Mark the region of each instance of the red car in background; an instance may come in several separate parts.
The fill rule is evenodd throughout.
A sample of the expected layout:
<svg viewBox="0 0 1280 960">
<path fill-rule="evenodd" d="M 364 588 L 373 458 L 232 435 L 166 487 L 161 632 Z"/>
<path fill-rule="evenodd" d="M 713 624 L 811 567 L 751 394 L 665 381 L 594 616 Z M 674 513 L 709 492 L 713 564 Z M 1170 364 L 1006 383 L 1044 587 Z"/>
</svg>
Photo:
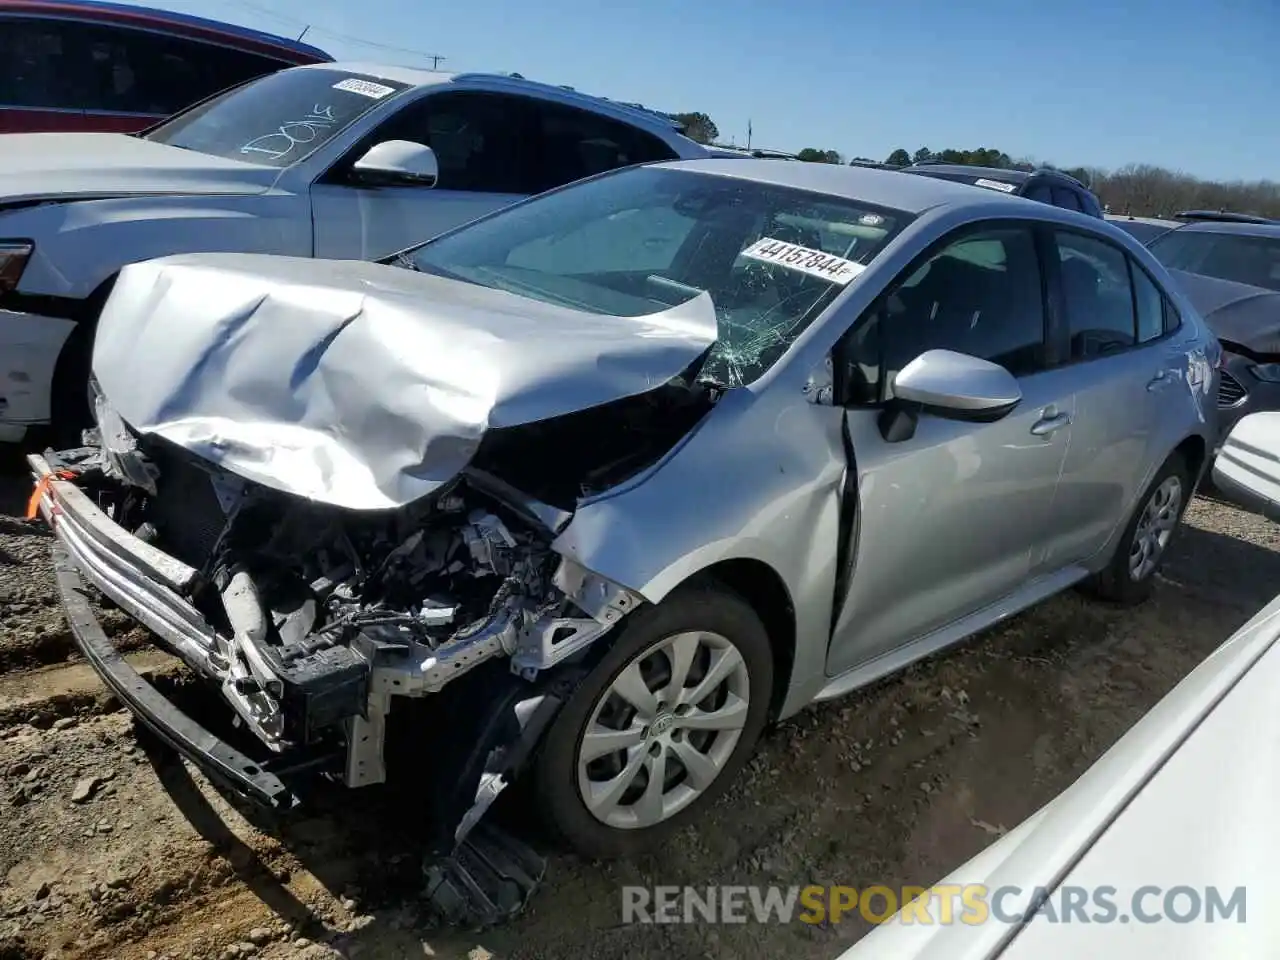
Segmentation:
<svg viewBox="0 0 1280 960">
<path fill-rule="evenodd" d="M 310 45 L 226 23 L 178 13 L 93 0 L 0 0 L 0 132 L 79 131 L 135 132 L 224 89 L 290 66 L 334 60 L 328 53 Z"/>
</svg>

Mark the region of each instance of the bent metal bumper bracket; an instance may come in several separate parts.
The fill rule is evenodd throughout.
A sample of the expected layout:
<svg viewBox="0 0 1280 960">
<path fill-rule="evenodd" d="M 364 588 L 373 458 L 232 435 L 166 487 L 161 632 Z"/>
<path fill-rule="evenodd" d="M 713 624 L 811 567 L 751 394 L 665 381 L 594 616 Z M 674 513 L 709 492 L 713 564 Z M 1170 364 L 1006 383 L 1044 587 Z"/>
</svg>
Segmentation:
<svg viewBox="0 0 1280 960">
<path fill-rule="evenodd" d="M 68 621 L 78 647 L 105 683 L 142 722 L 165 742 L 200 768 L 248 799 L 277 810 L 291 809 L 299 804 L 298 797 L 278 776 L 209 732 L 183 713 L 130 666 L 108 638 L 95 617 L 84 592 L 84 585 L 66 547 L 60 542 L 55 542 L 53 553 L 57 582 Z"/>
</svg>

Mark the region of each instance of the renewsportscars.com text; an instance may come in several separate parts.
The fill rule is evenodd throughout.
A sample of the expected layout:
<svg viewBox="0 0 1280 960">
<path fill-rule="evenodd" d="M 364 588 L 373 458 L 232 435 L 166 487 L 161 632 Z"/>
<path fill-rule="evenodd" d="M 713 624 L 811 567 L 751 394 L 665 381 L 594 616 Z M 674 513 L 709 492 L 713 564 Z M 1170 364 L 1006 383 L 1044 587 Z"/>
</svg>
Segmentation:
<svg viewBox="0 0 1280 960">
<path fill-rule="evenodd" d="M 898 921 L 905 924 L 981 924 L 992 920 L 1003 923 L 1038 922 L 1061 923 L 1244 923 L 1246 919 L 1246 888 L 1143 886 L 1122 894 L 1110 886 L 1041 888 L 1001 887 L 956 884 L 931 887 L 774 886 L 652 887 L 627 886 L 622 888 L 622 922 L 629 923 L 783 923 L 834 924 L 856 917 L 873 924 L 885 923 L 902 911 Z"/>
</svg>

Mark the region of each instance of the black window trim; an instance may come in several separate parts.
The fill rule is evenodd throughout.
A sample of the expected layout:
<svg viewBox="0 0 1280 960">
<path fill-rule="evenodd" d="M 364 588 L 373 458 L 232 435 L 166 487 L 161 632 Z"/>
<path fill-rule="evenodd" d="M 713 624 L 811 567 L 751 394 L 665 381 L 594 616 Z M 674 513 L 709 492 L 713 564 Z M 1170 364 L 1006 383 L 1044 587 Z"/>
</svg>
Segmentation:
<svg viewBox="0 0 1280 960">
<path fill-rule="evenodd" d="M 1052 308 L 1050 297 L 1053 289 L 1047 275 L 1043 233 L 1044 221 L 1003 217 L 969 222 L 957 227 L 937 238 L 903 267 L 884 287 L 840 336 L 831 350 L 835 403 L 848 409 L 869 410 L 883 409 L 890 399 L 886 397 L 887 383 L 883 371 L 883 327 L 876 331 L 880 370 L 876 387 L 877 399 L 872 402 L 860 402 L 849 399 L 846 394 L 842 366 L 838 361 L 844 342 L 869 317 L 881 310 L 888 294 L 943 250 L 963 239 L 966 235 L 1004 229 L 1022 229 L 1030 235 L 1039 271 L 1043 322 L 1041 343 L 1045 351 L 1045 364 L 1042 369 L 1020 375 L 1010 373 L 1020 380 L 1055 370 L 1054 359 L 1057 353 L 1057 312 Z"/>
<path fill-rule="evenodd" d="M 1063 368 L 1122 356 L 1162 343 L 1182 329 L 1182 319 L 1164 287 L 1127 251 L 1110 239 L 1081 228 L 1054 223 L 1044 225 L 1052 255 L 1047 257 L 1055 288 L 1055 297 L 1061 305 L 1061 327 L 1058 333 L 1060 358 L 1057 368 Z M 1115 349 L 1106 354 L 1072 359 L 1070 352 L 1070 321 L 1060 271 L 1060 254 L 1056 246 L 1056 235 L 1062 233 L 1073 234 L 1109 246 L 1125 259 L 1130 290 L 1131 317 L 1134 344 Z M 1132 274 L 1134 267 L 1142 270 L 1160 293 L 1167 310 L 1172 308 L 1178 323 L 1171 329 L 1166 329 L 1159 337 L 1144 341 L 1138 341 L 1137 293 Z"/>
</svg>

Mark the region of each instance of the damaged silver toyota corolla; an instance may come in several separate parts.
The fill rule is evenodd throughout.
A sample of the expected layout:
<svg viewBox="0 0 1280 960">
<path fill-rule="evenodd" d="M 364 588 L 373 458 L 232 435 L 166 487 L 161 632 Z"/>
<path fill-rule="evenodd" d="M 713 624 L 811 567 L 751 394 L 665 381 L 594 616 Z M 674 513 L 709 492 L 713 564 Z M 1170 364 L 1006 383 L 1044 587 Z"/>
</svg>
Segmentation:
<svg viewBox="0 0 1280 960">
<path fill-rule="evenodd" d="M 396 776 L 394 734 L 407 736 L 410 767 L 449 854 L 503 787 L 524 771 L 552 826 L 580 852 L 596 856 L 632 852 L 695 816 L 744 763 L 767 720 L 852 690 L 1083 579 L 1114 600 L 1141 600 L 1201 471 L 1212 427 L 1218 346 L 1154 259 L 1121 231 L 1049 206 L 895 172 L 776 161 L 729 160 L 651 165 L 612 172 L 523 202 L 377 264 L 231 255 L 168 257 L 124 269 L 101 316 L 94 355 L 97 425 L 82 448 L 33 457 L 38 508 L 57 530 L 60 581 L 73 627 L 89 660 L 139 716 L 196 763 L 258 801 L 289 807 L 299 771 L 321 771 L 355 788 Z M 95 624 L 79 588 L 82 576 L 123 607 L 218 690 L 253 749 L 201 727 L 134 674 Z"/>
</svg>

